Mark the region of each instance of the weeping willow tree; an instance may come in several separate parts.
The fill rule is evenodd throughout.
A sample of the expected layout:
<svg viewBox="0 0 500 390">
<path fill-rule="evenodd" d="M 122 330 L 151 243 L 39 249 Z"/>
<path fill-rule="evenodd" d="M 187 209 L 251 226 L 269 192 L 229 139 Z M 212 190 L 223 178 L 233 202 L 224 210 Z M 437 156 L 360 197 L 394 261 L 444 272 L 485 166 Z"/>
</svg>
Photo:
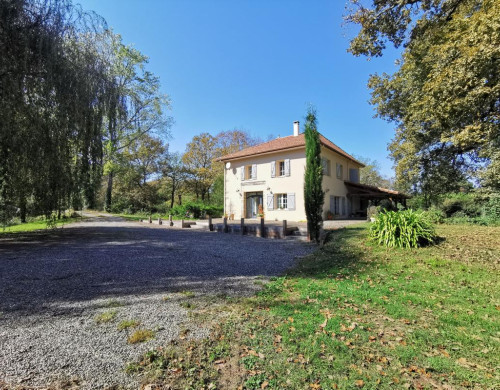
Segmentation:
<svg viewBox="0 0 500 390">
<path fill-rule="evenodd" d="M 27 214 L 52 216 L 69 207 L 79 208 L 84 204 L 95 208 L 97 191 L 101 183 L 104 161 L 109 149 L 117 149 L 154 127 L 161 125 L 163 98 L 155 97 L 159 87 L 158 80 L 142 66 L 146 59 L 133 52 L 138 59 L 132 65 L 123 58 L 129 58 L 131 52 L 107 29 L 105 21 L 94 13 L 84 12 L 68 0 L 1 0 L 0 6 L 0 125 L 0 217 L 4 222 L 17 212 L 24 221 Z"/>
</svg>

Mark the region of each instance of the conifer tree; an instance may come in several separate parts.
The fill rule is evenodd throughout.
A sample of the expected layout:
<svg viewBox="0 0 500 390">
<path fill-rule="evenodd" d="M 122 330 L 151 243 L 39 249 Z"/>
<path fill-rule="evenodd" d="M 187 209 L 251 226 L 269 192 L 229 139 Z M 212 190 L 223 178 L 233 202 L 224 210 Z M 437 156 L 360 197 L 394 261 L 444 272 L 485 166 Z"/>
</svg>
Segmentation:
<svg viewBox="0 0 500 390">
<path fill-rule="evenodd" d="M 322 189 L 322 181 L 323 171 L 322 173 L 320 142 L 319 134 L 317 130 L 317 126 L 316 113 L 314 109 L 309 108 L 306 118 L 305 131 L 306 153 L 305 185 L 304 190 L 305 208 L 307 219 L 308 231 L 309 237 L 311 241 L 319 242 L 320 238 L 320 233 L 322 225 L 322 211 L 324 200 L 324 193 Z"/>
</svg>

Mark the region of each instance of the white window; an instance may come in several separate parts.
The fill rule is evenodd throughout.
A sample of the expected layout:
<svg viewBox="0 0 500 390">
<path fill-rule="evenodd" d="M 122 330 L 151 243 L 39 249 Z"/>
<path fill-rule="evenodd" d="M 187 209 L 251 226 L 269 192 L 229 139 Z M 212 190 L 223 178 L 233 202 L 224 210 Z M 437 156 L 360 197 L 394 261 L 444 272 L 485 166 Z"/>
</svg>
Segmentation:
<svg viewBox="0 0 500 390">
<path fill-rule="evenodd" d="M 287 194 L 277 194 L 276 197 L 276 204 L 278 209 L 287 209 L 288 203 L 287 198 Z"/>
<path fill-rule="evenodd" d="M 247 172 L 246 179 L 251 179 L 253 175 L 252 174 L 252 166 L 250 165 L 248 166 L 247 167 Z"/>
<path fill-rule="evenodd" d="M 323 158 L 321 159 L 322 167 L 322 171 L 323 175 L 331 176 L 330 175 L 330 160 L 326 159 L 327 158 Z"/>
<path fill-rule="evenodd" d="M 281 177 L 290 176 L 290 159 L 284 159 L 286 160 L 272 161 L 271 164 L 271 177 Z"/>
<path fill-rule="evenodd" d="M 249 165 L 242 167 L 242 180 L 247 180 L 256 179 L 257 175 L 257 165 L 255 164 L 251 165 Z"/>
<path fill-rule="evenodd" d="M 343 165 L 338 163 L 336 165 L 336 174 L 338 179 L 343 179 Z"/>
<path fill-rule="evenodd" d="M 277 172 L 278 170 L 278 176 L 285 176 L 285 162 L 284 160 L 282 161 L 278 161 L 278 167 Z"/>
</svg>

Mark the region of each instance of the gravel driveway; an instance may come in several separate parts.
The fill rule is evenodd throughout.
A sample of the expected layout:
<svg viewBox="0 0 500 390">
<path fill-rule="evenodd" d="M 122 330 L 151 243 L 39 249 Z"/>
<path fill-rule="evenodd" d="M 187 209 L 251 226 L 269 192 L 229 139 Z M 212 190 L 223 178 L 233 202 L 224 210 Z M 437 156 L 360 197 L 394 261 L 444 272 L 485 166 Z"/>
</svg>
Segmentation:
<svg viewBox="0 0 500 390">
<path fill-rule="evenodd" d="M 295 259 L 310 252 L 312 247 L 295 242 L 207 232 L 187 229 L 183 230 L 124 221 L 110 216 L 100 216 L 50 232 L 0 238 L 0 380 L 12 385 L 42 386 L 74 378 L 83 390 L 120 385 L 127 388 L 138 388 L 138 379 L 127 375 L 124 370 L 127 362 L 135 361 L 146 351 L 178 337 L 180 331 L 189 326 L 191 337 L 204 337 L 208 331 L 191 323 L 182 304 L 186 299 L 224 294 L 231 295 L 249 295 L 258 288 L 257 279 L 278 275 L 293 264 Z M 117 325 L 124 320 L 140 321 L 140 327 L 155 331 L 155 338 L 147 342 L 133 345 L 127 343 L 127 337 L 133 330 L 118 330 Z M 99 323 L 95 317 L 104 313 L 113 317 L 109 322 Z"/>
</svg>

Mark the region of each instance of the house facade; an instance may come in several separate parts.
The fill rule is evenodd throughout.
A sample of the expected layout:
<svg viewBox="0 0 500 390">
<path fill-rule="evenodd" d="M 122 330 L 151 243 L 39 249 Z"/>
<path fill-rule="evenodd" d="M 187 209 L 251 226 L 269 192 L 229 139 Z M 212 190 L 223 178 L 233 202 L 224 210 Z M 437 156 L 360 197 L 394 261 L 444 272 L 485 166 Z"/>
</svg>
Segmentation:
<svg viewBox="0 0 500 390">
<path fill-rule="evenodd" d="M 239 218 L 258 218 L 260 209 L 267 220 L 306 221 L 304 197 L 304 178 L 306 163 L 304 134 L 299 132 L 299 122 L 294 122 L 293 135 L 276 139 L 223 156 L 218 160 L 224 163 L 224 213 Z M 329 211 L 337 218 L 344 218 L 364 213 L 368 204 L 368 198 L 360 193 L 367 188 L 359 183 L 359 169 L 364 165 L 325 137 L 320 135 L 323 170 L 323 189 L 325 193 L 325 200 L 323 210 L 324 216 Z"/>
</svg>

